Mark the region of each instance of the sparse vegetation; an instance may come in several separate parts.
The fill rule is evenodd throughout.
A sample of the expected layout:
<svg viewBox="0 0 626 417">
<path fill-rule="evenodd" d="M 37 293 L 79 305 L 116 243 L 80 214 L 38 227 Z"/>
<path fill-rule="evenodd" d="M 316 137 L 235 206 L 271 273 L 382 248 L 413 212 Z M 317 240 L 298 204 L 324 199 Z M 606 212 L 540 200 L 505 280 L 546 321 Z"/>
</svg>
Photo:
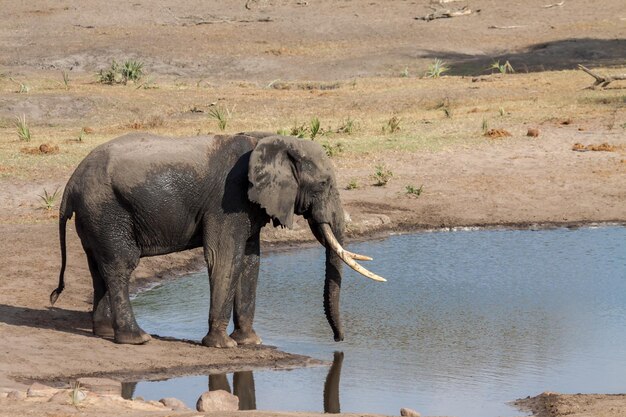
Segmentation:
<svg viewBox="0 0 626 417">
<path fill-rule="evenodd" d="M 499 107 L 499 115 L 502 117 L 504 117 L 506 113 L 503 107 Z"/>
<path fill-rule="evenodd" d="M 62 73 L 63 84 L 64 84 L 66 90 L 69 90 L 69 81 L 70 83 L 69 73 L 67 70 L 63 70 Z"/>
<path fill-rule="evenodd" d="M 387 122 L 383 125 L 382 129 L 383 133 L 394 133 L 400 130 L 401 119 L 395 115 L 388 119 Z"/>
<path fill-rule="evenodd" d="M 108 68 L 100 70 L 98 74 L 99 79 L 99 83 L 111 85 L 117 83 L 120 71 L 119 64 L 114 60 L 112 60 L 111 64 Z"/>
<path fill-rule="evenodd" d="M 313 117 L 310 122 L 310 138 L 313 139 L 319 134 L 321 134 L 321 127 L 320 122 L 318 117 Z"/>
<path fill-rule="evenodd" d="M 404 67 L 406 68 L 400 73 L 400 77 L 405 78 L 407 78 L 409 76 L 409 72 L 408 67 Z"/>
<path fill-rule="evenodd" d="M 18 85 L 18 88 L 17 93 L 25 94 L 29 92 L 30 91 L 30 87 L 27 84 L 17 81 L 11 77 L 9 77 L 9 80 Z"/>
<path fill-rule="evenodd" d="M 137 82 L 144 76 L 143 69 L 143 63 L 139 61 L 133 60 L 127 60 L 121 69 L 121 73 L 124 85 L 129 81 Z"/>
<path fill-rule="evenodd" d="M 337 129 L 336 132 L 338 133 L 342 133 L 350 135 L 356 130 L 356 122 L 352 119 L 347 117 Z"/>
<path fill-rule="evenodd" d="M 304 138 L 307 133 L 307 129 L 308 129 L 305 125 L 305 124 L 298 125 L 295 121 L 294 124 L 290 131 L 290 136 L 294 136 L 300 138 Z"/>
<path fill-rule="evenodd" d="M 215 106 L 210 108 L 207 114 L 210 118 L 214 119 L 218 122 L 218 126 L 221 131 L 224 131 L 226 128 L 231 115 L 230 111 L 226 107 L 220 106 Z"/>
<path fill-rule="evenodd" d="M 59 191 L 58 187 L 54 192 L 55 193 L 49 194 L 45 188 L 43 194 L 39 195 L 38 195 L 42 201 L 43 205 L 43 208 L 49 211 L 53 208 L 59 192 Z"/>
<path fill-rule="evenodd" d="M 407 195 L 412 196 L 419 197 L 421 194 L 423 190 L 423 185 L 419 186 L 421 187 L 416 187 L 412 185 L 406 185 L 405 189 Z"/>
<path fill-rule="evenodd" d="M 16 117 L 15 125 L 19 139 L 28 142 L 31 140 L 31 133 L 26 121 L 25 115 L 22 115 L 22 118 L 18 117 Z"/>
<path fill-rule="evenodd" d="M 374 186 L 385 186 L 390 180 L 393 176 L 393 172 L 387 168 L 384 164 L 380 164 L 375 167 L 375 172 L 372 177 L 375 181 Z"/>
<path fill-rule="evenodd" d="M 481 129 L 483 133 L 483 134 L 487 134 L 487 132 L 489 129 L 489 124 L 486 118 L 483 118 L 482 123 Z"/>
<path fill-rule="evenodd" d="M 514 73 L 515 71 L 512 66 L 508 60 L 503 64 L 502 63 L 501 65 L 499 60 L 492 63 L 492 65 L 487 69 L 496 70 L 501 74 Z"/>
<path fill-rule="evenodd" d="M 328 143 L 322 144 L 322 146 L 325 150 L 327 155 L 330 157 L 336 156 L 342 153 L 344 149 L 342 144 L 343 143 L 340 142 L 333 144 L 332 143 Z"/>
<path fill-rule="evenodd" d="M 111 64 L 108 68 L 100 70 L 98 74 L 100 83 L 109 85 L 118 84 L 126 84 L 130 81 L 136 82 L 140 80 L 144 75 L 142 62 L 134 60 L 126 60 L 123 65 L 118 64 L 115 60 L 112 60 Z"/>
<path fill-rule="evenodd" d="M 71 403 L 74 407 L 78 407 L 82 401 L 86 398 L 87 394 L 81 389 L 79 382 L 73 382 L 75 383 L 70 384 L 71 388 L 70 395 L 70 399 Z"/>
<path fill-rule="evenodd" d="M 347 185 L 346 188 L 346 190 L 351 190 L 358 189 L 359 187 L 359 185 L 356 179 L 351 179 Z"/>
<path fill-rule="evenodd" d="M 137 85 L 136 89 L 155 89 L 159 88 L 157 84 L 153 81 L 152 77 L 149 76 L 145 78 L 143 82 L 138 85 Z"/>
<path fill-rule="evenodd" d="M 445 62 L 437 58 L 433 63 L 429 65 L 428 69 L 424 75 L 428 78 L 439 78 L 446 72 L 450 70 L 450 69 Z"/>
</svg>

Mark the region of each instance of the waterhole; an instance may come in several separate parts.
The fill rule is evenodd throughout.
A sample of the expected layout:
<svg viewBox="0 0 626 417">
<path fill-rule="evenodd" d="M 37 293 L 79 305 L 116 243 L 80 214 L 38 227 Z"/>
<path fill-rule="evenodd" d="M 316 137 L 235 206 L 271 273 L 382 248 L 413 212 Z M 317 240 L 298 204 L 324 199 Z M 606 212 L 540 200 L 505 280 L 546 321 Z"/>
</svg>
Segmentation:
<svg viewBox="0 0 626 417">
<path fill-rule="evenodd" d="M 322 307 L 324 252 L 319 247 L 262 256 L 255 327 L 267 345 L 333 362 L 332 368 L 310 368 L 287 371 L 259 371 L 220 375 L 197 375 L 156 382 L 142 381 L 126 386 L 127 394 L 156 400 L 168 396 L 178 397 L 193 408 L 199 395 L 208 389 L 227 389 L 239 395 L 242 408 L 287 411 L 367 412 L 397 415 L 401 407 L 411 407 L 426 415 L 451 415 L 467 417 L 514 416 L 521 414 L 507 402 L 548 390 L 567 393 L 626 393 L 626 227 L 542 230 L 480 230 L 399 235 L 382 240 L 349 245 L 350 250 L 375 257 L 368 267 L 388 279 L 387 284 L 370 281 L 345 268 L 341 299 L 345 341 L 335 344 Z M 132 302 L 140 325 L 149 333 L 201 341 L 207 330 L 209 294 L 207 273 L 200 273 L 163 284 L 137 295 Z"/>
</svg>

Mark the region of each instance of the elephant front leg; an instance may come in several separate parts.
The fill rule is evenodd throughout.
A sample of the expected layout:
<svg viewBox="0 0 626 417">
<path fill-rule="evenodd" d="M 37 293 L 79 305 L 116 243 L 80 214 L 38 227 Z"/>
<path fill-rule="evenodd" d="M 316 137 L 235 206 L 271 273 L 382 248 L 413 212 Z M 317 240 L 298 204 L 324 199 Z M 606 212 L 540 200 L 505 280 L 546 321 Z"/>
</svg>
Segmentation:
<svg viewBox="0 0 626 417">
<path fill-rule="evenodd" d="M 244 345 L 261 344 L 262 340 L 256 333 L 253 328 L 253 323 L 255 310 L 256 292 L 259 270 L 260 240 L 258 233 L 247 241 L 243 262 L 240 265 L 239 270 L 236 275 L 237 283 L 234 301 L 234 330 L 230 336 L 240 345 Z"/>
<path fill-rule="evenodd" d="M 205 248 L 205 256 L 207 261 L 210 286 L 209 330 L 207 335 L 202 339 L 202 344 L 209 347 L 228 348 L 237 346 L 237 342 L 227 335 L 227 328 L 230 321 L 235 289 L 233 280 L 234 266 L 242 261 L 243 250 L 239 253 L 235 253 L 234 241 L 223 240 L 216 244 L 217 249 Z"/>
</svg>

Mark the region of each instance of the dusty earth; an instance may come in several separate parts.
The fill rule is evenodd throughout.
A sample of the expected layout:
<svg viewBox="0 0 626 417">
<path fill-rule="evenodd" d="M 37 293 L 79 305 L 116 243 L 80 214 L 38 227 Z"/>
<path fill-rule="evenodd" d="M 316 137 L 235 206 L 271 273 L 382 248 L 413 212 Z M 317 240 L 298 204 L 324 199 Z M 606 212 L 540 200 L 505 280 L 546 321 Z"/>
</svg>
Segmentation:
<svg viewBox="0 0 626 417">
<path fill-rule="evenodd" d="M 354 186 L 342 191 L 350 238 L 358 239 L 399 231 L 465 226 L 521 227 L 576 226 L 592 223 L 626 223 L 626 85 L 617 81 L 604 90 L 583 90 L 593 79 L 574 69 L 578 62 L 606 73 L 626 73 L 626 4 L 621 0 L 607 0 L 599 7 L 573 0 L 556 5 L 546 0 L 507 2 L 482 0 L 446 3 L 445 8 L 470 7 L 472 15 L 428 22 L 416 19 L 434 11 L 428 1 L 306 1 L 286 0 L 106 2 L 88 0 L 78 4 L 68 1 L 5 2 L 0 27 L 0 404 L 0 416 L 35 415 L 198 415 L 163 410 L 138 402 L 89 402 L 80 407 L 47 403 L 41 399 L 11 400 L 5 395 L 12 390 L 24 391 L 32 381 L 66 382 L 81 376 L 106 376 L 119 379 L 259 368 L 321 365 L 314 359 L 296 356 L 267 347 L 224 350 L 208 349 L 190 341 L 155 339 L 143 346 L 118 345 L 90 334 L 91 289 L 86 262 L 75 234 L 70 230 L 66 292 L 52 309 L 47 296 L 56 285 L 59 263 L 56 211 L 43 209 L 39 195 L 63 187 L 76 164 L 95 145 L 137 128 L 174 136 L 205 133 L 216 128 L 206 113 L 220 102 L 235 115 L 226 131 L 270 130 L 302 123 L 317 115 L 337 126 L 348 117 L 357 120 L 360 128 L 352 134 L 325 135 L 325 145 L 343 144 L 345 151 L 334 156 L 340 184 Z M 625 395 L 567 395 L 546 393 L 518 402 L 520 408 L 537 416 L 626 416 Z M 144 260 L 135 275 L 135 287 L 202 267 L 198 251 Z M 149 75 L 140 85 L 101 86 L 94 74 L 115 60 L 140 59 Z M 311 241 L 310 233 L 299 223 L 293 231 L 266 230 L 264 250 Z M 35 136 L 29 144 L 16 139 L 14 119 L 24 114 Z M 420 78 L 436 57 L 451 68 L 442 79 Z M 372 186 L 374 167 L 382 165 L 394 173 L 387 186 Z M 508 60 L 518 73 L 493 75 L 486 67 Z M 494 139 L 483 136 L 480 126 L 507 129 L 513 136 Z M 392 114 L 404 123 L 398 133 L 380 133 Z M 573 151 L 577 142 L 583 146 L 609 144 L 600 151 Z M 407 193 L 407 186 L 423 188 L 420 196 Z M 527 128 L 539 129 L 539 137 L 526 137 Z M 277 416 L 281 413 L 256 412 L 260 416 Z M 69 83 L 62 82 L 61 72 L 68 73 Z M 43 143 L 53 152 L 40 153 Z"/>
</svg>

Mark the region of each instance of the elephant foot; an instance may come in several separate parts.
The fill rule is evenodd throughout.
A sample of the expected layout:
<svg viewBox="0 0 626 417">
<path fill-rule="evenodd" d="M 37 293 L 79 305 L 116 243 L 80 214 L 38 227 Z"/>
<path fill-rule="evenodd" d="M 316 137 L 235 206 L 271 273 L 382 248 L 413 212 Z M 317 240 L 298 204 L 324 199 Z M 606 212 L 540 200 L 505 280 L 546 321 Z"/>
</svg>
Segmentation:
<svg viewBox="0 0 626 417">
<path fill-rule="evenodd" d="M 146 343 L 151 340 L 151 336 L 140 329 L 138 332 L 127 332 L 119 331 L 115 333 L 114 339 L 115 343 L 122 344 L 142 344 Z"/>
<path fill-rule="evenodd" d="M 230 337 L 223 332 L 210 332 L 203 338 L 202 343 L 203 345 L 208 347 L 223 348 L 229 348 L 236 347 L 238 343 Z"/>
<path fill-rule="evenodd" d="M 113 327 L 111 322 L 99 322 L 93 321 L 93 331 L 94 335 L 105 338 L 114 338 L 115 334 L 114 333 Z"/>
<path fill-rule="evenodd" d="M 254 330 L 250 329 L 250 330 L 237 329 L 231 333 L 230 337 L 237 342 L 238 345 L 258 345 L 262 343 L 262 339 L 258 336 Z"/>
</svg>

